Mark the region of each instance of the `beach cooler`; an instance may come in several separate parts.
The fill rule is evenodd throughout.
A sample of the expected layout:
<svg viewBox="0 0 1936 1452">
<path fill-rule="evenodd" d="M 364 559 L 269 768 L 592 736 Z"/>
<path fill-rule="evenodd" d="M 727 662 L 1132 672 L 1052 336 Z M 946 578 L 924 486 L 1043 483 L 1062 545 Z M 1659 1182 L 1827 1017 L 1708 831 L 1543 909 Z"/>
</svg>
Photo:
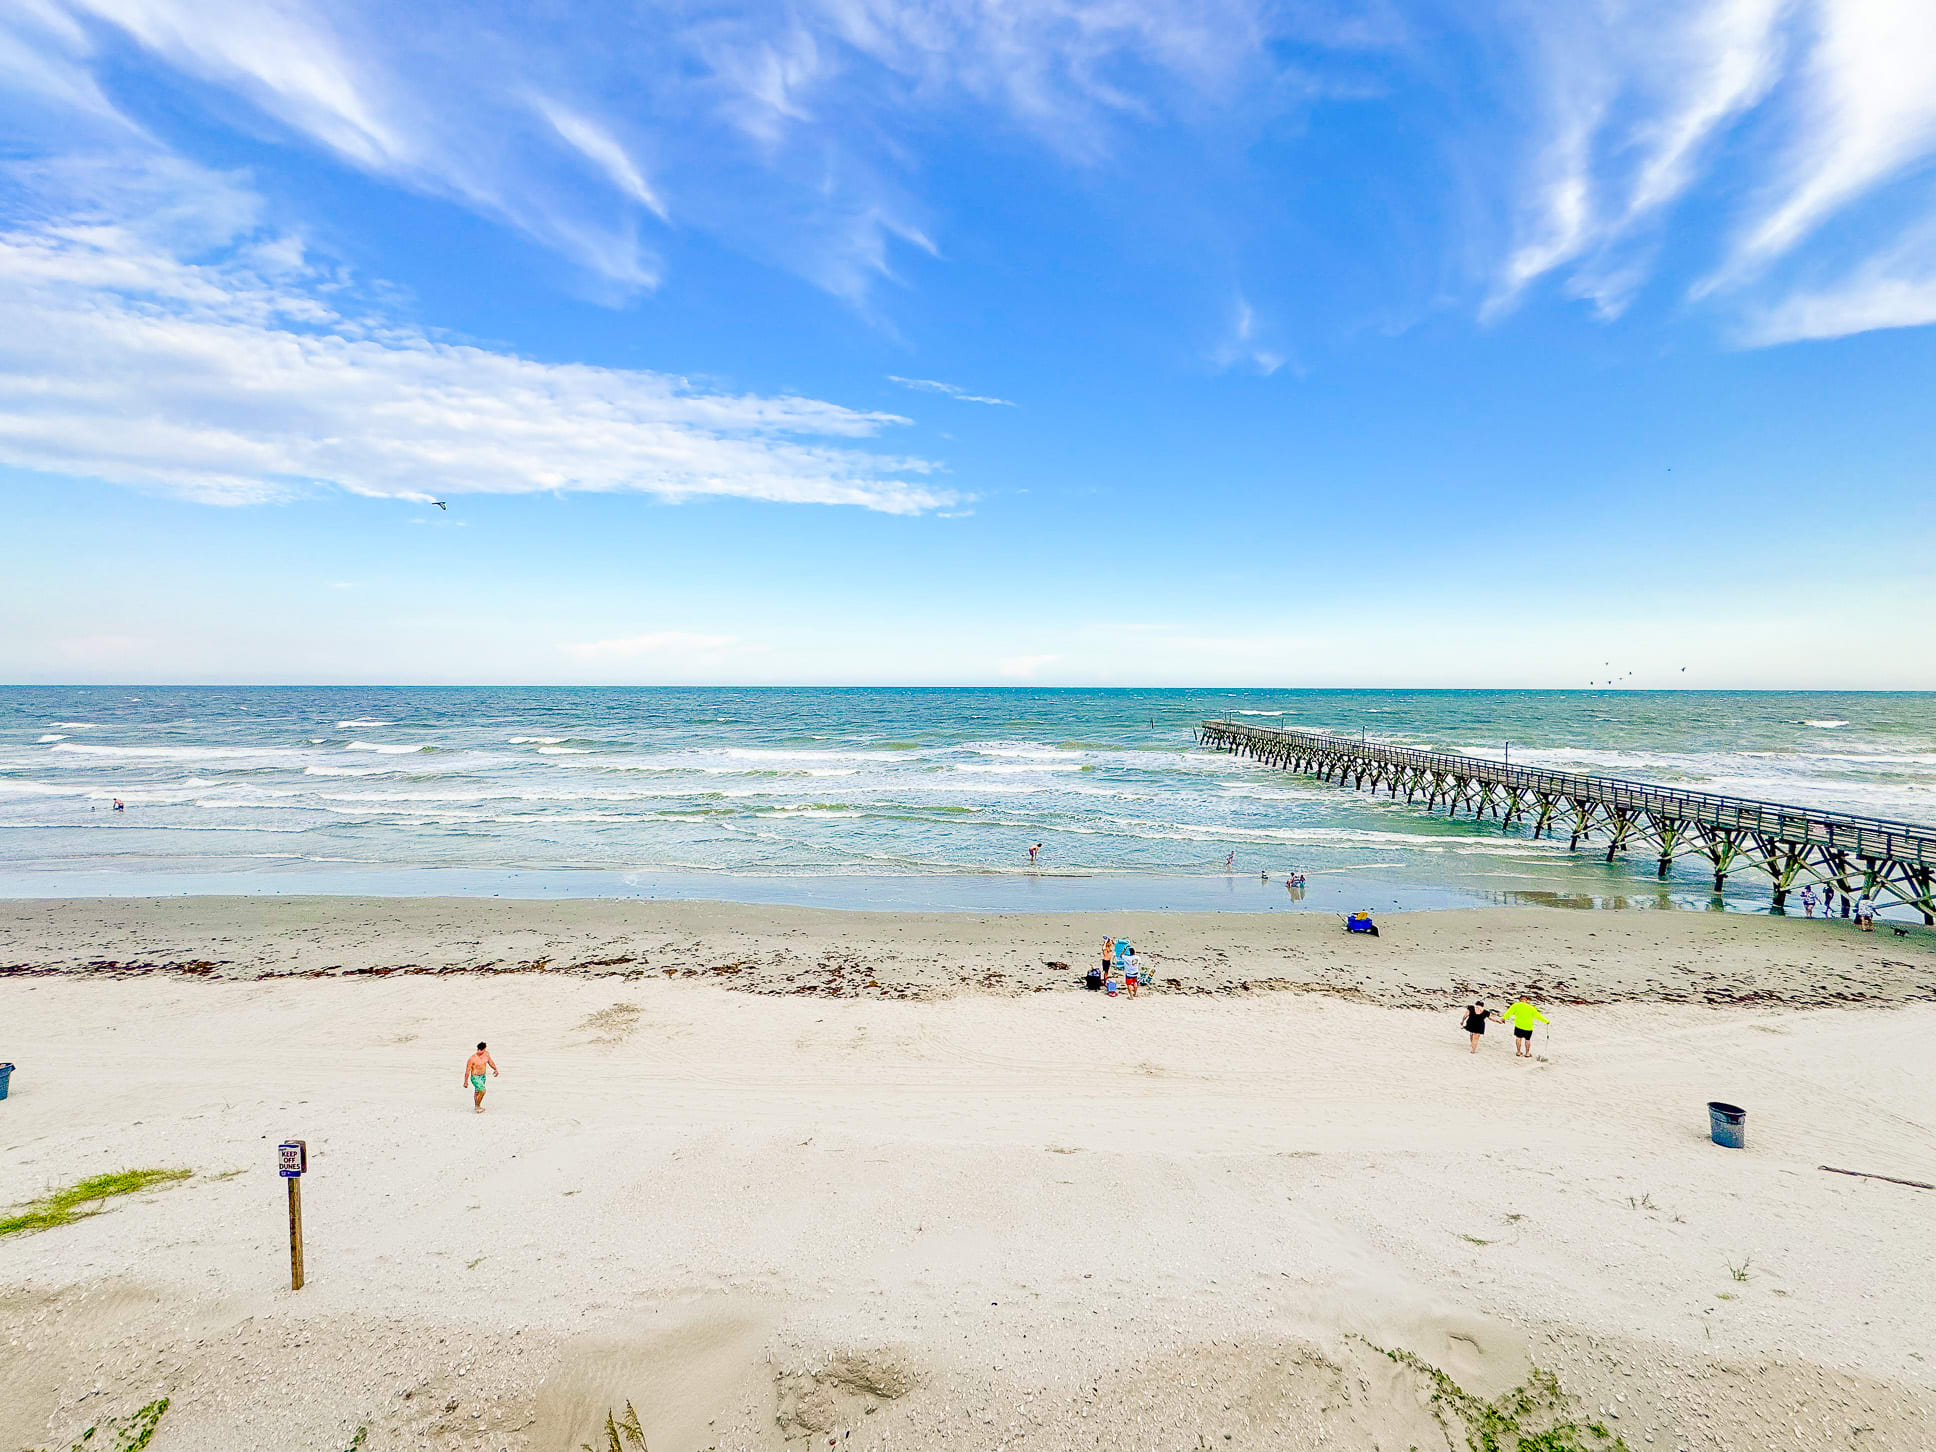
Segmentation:
<svg viewBox="0 0 1936 1452">
<path fill-rule="evenodd" d="M 10 1076 L 15 1066 L 10 1063 L 0 1064 L 0 1100 L 4 1100 L 7 1096 Z"/>
<path fill-rule="evenodd" d="M 1719 1101 L 1709 1101 L 1708 1106 L 1710 1116 L 1711 1138 L 1715 1144 L 1730 1148 L 1745 1148 L 1745 1111 L 1737 1106 Z"/>
</svg>

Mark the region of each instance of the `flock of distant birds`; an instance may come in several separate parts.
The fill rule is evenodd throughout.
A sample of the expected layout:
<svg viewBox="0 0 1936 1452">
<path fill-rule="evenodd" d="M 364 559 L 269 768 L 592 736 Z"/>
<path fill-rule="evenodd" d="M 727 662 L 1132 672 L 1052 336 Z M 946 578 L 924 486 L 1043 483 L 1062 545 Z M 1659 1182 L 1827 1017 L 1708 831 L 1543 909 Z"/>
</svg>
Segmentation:
<svg viewBox="0 0 1936 1452">
<path fill-rule="evenodd" d="M 1603 681 L 1589 680 L 1587 686 L 1614 686 L 1633 676 L 1634 672 L 1630 670 Z M 1687 669 L 1685 665 L 1680 668 L 1680 673 L 1685 673 Z M 1610 666 L 1610 661 L 1602 664 Z"/>
</svg>

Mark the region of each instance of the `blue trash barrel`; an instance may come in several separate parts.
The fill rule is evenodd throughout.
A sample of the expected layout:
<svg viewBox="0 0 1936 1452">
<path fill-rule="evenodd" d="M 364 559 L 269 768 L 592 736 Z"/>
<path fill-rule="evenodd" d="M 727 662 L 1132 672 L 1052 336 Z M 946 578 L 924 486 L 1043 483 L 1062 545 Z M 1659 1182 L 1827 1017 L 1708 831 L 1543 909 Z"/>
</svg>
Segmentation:
<svg viewBox="0 0 1936 1452">
<path fill-rule="evenodd" d="M 1710 1115 L 1711 1137 L 1716 1145 L 1731 1148 L 1745 1148 L 1745 1111 L 1737 1106 L 1719 1101 L 1709 1101 L 1708 1106 Z"/>
<path fill-rule="evenodd" d="M 11 1073 L 15 1066 L 10 1063 L 0 1064 L 0 1100 L 4 1100 L 7 1096 L 9 1082 Z"/>
</svg>

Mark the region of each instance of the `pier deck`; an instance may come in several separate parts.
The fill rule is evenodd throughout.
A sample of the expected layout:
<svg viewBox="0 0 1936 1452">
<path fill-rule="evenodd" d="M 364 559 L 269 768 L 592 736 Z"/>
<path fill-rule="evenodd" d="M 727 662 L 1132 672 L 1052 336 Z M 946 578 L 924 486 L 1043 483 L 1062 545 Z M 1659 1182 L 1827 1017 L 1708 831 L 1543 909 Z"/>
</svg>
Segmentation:
<svg viewBox="0 0 1936 1452">
<path fill-rule="evenodd" d="M 1756 870 L 1770 877 L 1777 908 L 1796 886 L 1817 882 L 1848 897 L 1868 896 L 1880 906 L 1900 903 L 1936 924 L 1936 827 L 1797 807 L 1622 779 L 1512 766 L 1502 761 L 1397 746 L 1330 734 L 1212 719 L 1199 728 L 1200 744 L 1373 792 L 1383 790 L 1426 808 L 1530 827 L 1534 838 L 1568 833 L 1575 851 L 1583 841 L 1603 842 L 1609 863 L 1635 845 L 1651 847 L 1663 878 L 1676 856 L 1707 858 L 1717 893 L 1736 869 Z"/>
</svg>

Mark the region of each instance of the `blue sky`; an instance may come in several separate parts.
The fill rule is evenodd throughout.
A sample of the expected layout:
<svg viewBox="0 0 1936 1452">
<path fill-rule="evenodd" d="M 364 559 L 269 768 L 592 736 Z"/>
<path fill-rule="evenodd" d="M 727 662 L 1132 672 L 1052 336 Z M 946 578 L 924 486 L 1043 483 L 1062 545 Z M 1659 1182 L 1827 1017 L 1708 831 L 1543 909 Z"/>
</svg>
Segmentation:
<svg viewBox="0 0 1936 1452">
<path fill-rule="evenodd" d="M 795 4 L 382 4 L 353 0 L 15 0 L 0 31 L 0 679 L 17 681 L 834 682 L 1751 686 L 1936 686 L 1936 9 L 1923 0 L 1731 0 L 1711 4 L 1255 3 L 1251 0 L 795 0 Z"/>
</svg>

